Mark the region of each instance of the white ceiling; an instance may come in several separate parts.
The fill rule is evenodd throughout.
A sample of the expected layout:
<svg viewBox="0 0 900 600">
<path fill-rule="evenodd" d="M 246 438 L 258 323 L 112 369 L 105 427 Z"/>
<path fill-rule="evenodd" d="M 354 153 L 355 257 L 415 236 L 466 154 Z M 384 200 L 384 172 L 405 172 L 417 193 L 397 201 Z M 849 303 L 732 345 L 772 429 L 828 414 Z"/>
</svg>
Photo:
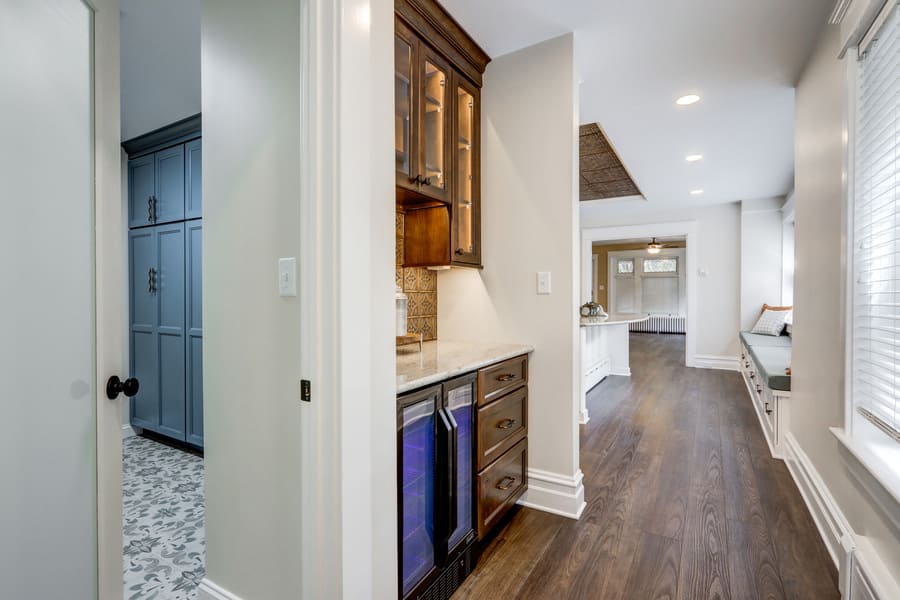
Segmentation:
<svg viewBox="0 0 900 600">
<path fill-rule="evenodd" d="M 717 203 L 784 195 L 793 187 L 793 88 L 835 0 L 571 0 L 563 2 L 540 0 L 441 0 L 445 7 L 493 58 L 574 30 L 576 57 L 580 80 L 580 123 L 599 122 L 649 203 L 667 207 Z M 690 92 L 703 96 L 700 103 L 687 107 L 675 106 L 674 99 Z M 703 153 L 704 161 L 687 164 L 685 155 Z M 690 196 L 690 189 L 704 189 L 703 196 Z"/>
</svg>

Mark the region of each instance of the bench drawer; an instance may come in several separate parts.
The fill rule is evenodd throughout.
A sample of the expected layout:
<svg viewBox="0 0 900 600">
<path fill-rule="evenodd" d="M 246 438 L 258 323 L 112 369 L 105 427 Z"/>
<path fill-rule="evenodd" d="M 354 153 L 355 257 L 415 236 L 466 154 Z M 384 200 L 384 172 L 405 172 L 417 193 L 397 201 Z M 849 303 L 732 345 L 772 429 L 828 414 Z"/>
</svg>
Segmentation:
<svg viewBox="0 0 900 600">
<path fill-rule="evenodd" d="M 477 415 L 478 431 L 478 455 L 478 470 L 483 469 L 527 435 L 527 387 L 522 387 L 513 391 L 494 402 L 478 409 Z"/>
<path fill-rule="evenodd" d="M 478 496 L 478 538 L 484 539 L 487 534 L 514 505 L 527 487 L 527 438 L 520 441 L 496 461 L 480 473 L 477 478 Z"/>
<path fill-rule="evenodd" d="M 527 383 L 527 354 L 481 369 L 478 373 L 479 406 L 484 406 L 506 394 L 510 391 Z"/>
</svg>

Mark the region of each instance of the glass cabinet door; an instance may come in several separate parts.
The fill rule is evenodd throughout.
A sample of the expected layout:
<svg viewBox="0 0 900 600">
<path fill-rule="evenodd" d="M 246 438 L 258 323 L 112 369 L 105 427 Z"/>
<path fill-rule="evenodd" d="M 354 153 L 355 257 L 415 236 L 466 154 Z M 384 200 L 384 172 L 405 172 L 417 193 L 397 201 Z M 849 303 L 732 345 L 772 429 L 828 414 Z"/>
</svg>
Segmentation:
<svg viewBox="0 0 900 600">
<path fill-rule="evenodd" d="M 477 90 L 466 85 L 461 81 L 457 81 L 455 86 L 456 102 L 455 128 L 456 132 L 455 149 L 456 147 L 455 180 L 453 203 L 454 214 L 452 242 L 454 246 L 454 262 L 479 265 L 481 261 L 479 243 L 480 222 L 479 201 L 477 141 L 479 112 Z"/>
<path fill-rule="evenodd" d="M 440 198 L 445 196 L 447 187 L 446 176 L 448 158 L 445 154 L 447 137 L 449 72 L 447 67 L 432 56 L 426 54 L 422 63 L 422 129 L 420 133 L 422 149 L 421 182 L 421 191 L 426 194 Z"/>
<path fill-rule="evenodd" d="M 398 24 L 397 35 L 395 35 L 395 167 L 397 174 L 397 183 L 401 185 L 414 186 L 413 143 L 412 125 L 413 121 L 413 89 L 412 84 L 414 59 L 414 47 L 410 37 L 406 36 Z"/>
<path fill-rule="evenodd" d="M 475 378 L 467 376 L 445 384 L 445 406 L 453 416 L 457 426 L 457 474 L 456 485 L 457 507 L 457 527 L 449 536 L 448 551 L 454 551 L 459 544 L 467 540 L 475 528 L 474 485 L 475 478 L 474 465 L 474 455 L 476 439 L 475 420 Z"/>
</svg>

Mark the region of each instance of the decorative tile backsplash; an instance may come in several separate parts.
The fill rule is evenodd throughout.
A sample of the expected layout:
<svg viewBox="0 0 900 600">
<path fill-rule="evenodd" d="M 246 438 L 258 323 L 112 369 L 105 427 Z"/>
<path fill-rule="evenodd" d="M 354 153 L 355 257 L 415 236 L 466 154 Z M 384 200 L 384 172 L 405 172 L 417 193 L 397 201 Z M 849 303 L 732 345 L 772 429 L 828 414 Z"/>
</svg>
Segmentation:
<svg viewBox="0 0 900 600">
<path fill-rule="evenodd" d="M 396 264 L 395 285 L 400 286 L 408 298 L 408 324 L 407 328 L 409 333 L 421 333 L 425 341 L 437 339 L 437 273 L 424 268 L 403 268 L 402 264 L 404 237 L 404 215 L 400 212 L 396 212 Z"/>
</svg>

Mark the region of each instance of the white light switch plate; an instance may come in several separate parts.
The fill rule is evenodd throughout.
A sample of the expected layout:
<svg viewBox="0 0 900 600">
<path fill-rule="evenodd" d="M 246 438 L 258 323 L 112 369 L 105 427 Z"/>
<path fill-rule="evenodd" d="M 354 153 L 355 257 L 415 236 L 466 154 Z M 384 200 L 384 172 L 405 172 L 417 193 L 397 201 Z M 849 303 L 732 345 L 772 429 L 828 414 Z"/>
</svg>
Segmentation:
<svg viewBox="0 0 900 600">
<path fill-rule="evenodd" d="M 537 294 L 542 295 L 549 295 L 551 292 L 551 272 L 537 272 Z"/>
<path fill-rule="evenodd" d="M 296 257 L 289 257 L 278 259 L 278 289 L 280 297 L 293 297 L 297 296 L 296 272 Z"/>
</svg>

